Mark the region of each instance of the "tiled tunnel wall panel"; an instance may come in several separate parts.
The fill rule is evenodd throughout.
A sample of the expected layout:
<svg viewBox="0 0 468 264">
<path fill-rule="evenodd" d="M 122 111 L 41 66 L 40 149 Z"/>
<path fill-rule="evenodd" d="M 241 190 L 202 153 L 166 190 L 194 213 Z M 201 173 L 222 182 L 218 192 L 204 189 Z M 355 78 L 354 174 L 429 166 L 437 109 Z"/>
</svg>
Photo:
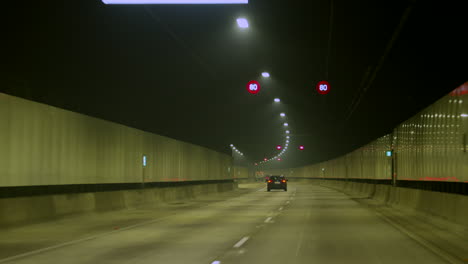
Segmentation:
<svg viewBox="0 0 468 264">
<path fill-rule="evenodd" d="M 419 182 L 449 182 L 468 183 L 468 147 L 467 143 L 468 125 L 468 82 L 467 82 L 422 111 L 393 129 L 392 133 L 383 136 L 358 149 L 339 158 L 303 167 L 278 170 L 266 170 L 266 174 L 283 174 L 289 177 L 300 178 L 356 179 L 391 180 L 393 175 L 400 185 L 406 187 L 417 187 L 430 186 Z M 390 157 L 386 155 L 388 151 L 393 151 Z"/>
<path fill-rule="evenodd" d="M 161 136 L 107 121 L 0 93 L 0 187 L 13 186 L 30 186 L 53 185 L 125 183 L 214 180 L 233 179 L 232 158 L 227 155 L 188 143 Z M 143 167 L 143 155 L 147 156 L 147 166 Z"/>
</svg>

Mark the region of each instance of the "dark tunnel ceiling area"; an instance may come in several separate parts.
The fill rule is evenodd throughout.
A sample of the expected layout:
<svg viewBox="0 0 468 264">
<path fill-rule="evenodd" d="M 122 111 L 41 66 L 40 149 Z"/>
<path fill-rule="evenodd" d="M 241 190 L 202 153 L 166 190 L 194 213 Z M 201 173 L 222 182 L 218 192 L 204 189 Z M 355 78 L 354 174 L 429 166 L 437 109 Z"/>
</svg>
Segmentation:
<svg viewBox="0 0 468 264">
<path fill-rule="evenodd" d="M 335 158 L 390 132 L 392 128 L 468 80 L 467 37 L 468 20 L 462 2 L 418 1 L 337 1 L 323 0 L 305 1 L 251 0 L 248 5 L 149 5 L 145 6 L 107 5 L 98 0 L 77 1 L 15 1 L 5 6 L 3 20 L 2 92 L 127 125 L 230 154 L 230 144 L 234 144 L 251 163 L 276 154 L 275 145 L 283 143 L 284 134 L 279 112 L 286 112 L 291 133 L 291 147 L 281 162 L 272 162 L 271 167 L 295 167 Z M 257 79 L 263 87 L 258 95 L 250 95 L 246 90 L 246 82 Z M 316 83 L 323 80 L 330 82 L 331 92 L 320 96 L 315 90 Z M 248 30 L 240 30 L 235 23 L 237 17 L 246 17 L 251 25 Z M 260 75 L 264 70 L 272 74 L 268 80 Z M 272 103 L 275 96 L 283 101 L 279 104 Z M 298 151 L 297 145 L 304 145 L 306 150 Z"/>
</svg>

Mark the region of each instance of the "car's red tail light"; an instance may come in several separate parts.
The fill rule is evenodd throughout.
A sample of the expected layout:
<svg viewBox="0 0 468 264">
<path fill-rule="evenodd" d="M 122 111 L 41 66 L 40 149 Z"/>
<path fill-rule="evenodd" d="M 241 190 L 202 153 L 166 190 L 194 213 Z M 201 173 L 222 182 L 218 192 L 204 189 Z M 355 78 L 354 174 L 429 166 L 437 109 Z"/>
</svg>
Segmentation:
<svg viewBox="0 0 468 264">
<path fill-rule="evenodd" d="M 273 180 L 268 180 L 269 183 L 273 182 L 271 181 Z"/>
</svg>

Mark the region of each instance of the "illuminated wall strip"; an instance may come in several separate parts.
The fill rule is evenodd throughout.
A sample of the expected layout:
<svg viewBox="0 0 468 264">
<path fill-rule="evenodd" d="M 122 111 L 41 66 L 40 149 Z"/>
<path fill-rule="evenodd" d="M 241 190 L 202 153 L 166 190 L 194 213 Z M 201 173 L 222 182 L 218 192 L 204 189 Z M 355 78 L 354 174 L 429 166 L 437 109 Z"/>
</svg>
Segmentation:
<svg viewBox="0 0 468 264">
<path fill-rule="evenodd" d="M 248 4 L 248 0 L 103 0 L 101 1 L 105 4 Z"/>
</svg>

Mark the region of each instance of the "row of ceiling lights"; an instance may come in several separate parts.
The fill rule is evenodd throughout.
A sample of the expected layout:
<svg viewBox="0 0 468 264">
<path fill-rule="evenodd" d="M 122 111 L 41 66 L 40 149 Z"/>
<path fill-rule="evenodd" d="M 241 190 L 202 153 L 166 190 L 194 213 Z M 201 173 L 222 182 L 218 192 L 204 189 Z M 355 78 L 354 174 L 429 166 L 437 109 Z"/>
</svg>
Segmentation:
<svg viewBox="0 0 468 264">
<path fill-rule="evenodd" d="M 290 135 L 291 131 L 289 129 L 289 123 L 285 122 L 284 121 L 283 126 L 284 128 L 288 128 L 285 132 L 285 138 L 284 149 L 281 145 L 277 145 L 277 150 L 281 150 L 278 154 L 270 158 L 265 158 L 261 161 L 255 162 L 254 165 L 256 165 L 263 164 L 268 162 L 278 160 L 276 161 L 281 161 L 282 159 L 281 157 L 288 149 L 290 141 Z M 234 151 L 242 156 L 244 155 L 232 144 L 230 146 L 232 149 Z M 271 75 L 267 72 L 262 72 L 262 77 L 267 78 L 271 77 L 269 76 Z M 274 103 L 280 103 L 282 99 L 278 98 L 274 98 Z M 286 118 L 286 114 L 283 112 L 279 114 L 281 118 Z M 303 146 L 300 146 L 300 149 L 303 149 Z"/>
<path fill-rule="evenodd" d="M 265 163 L 277 160 L 277 161 L 281 161 L 284 154 L 288 149 L 290 140 L 290 135 L 288 135 L 292 132 L 288 129 L 286 130 L 285 131 L 285 141 L 284 148 L 280 145 L 277 146 L 277 150 L 281 150 L 278 154 L 270 158 L 265 158 L 261 161 L 255 162 L 254 165 L 264 164 Z M 237 18 L 237 23 L 240 28 L 248 28 L 249 26 L 248 20 L 244 18 Z M 270 76 L 271 75 L 267 72 L 263 72 L 262 71 L 261 76 L 265 78 L 269 78 Z M 281 102 L 281 98 L 274 98 L 274 103 L 279 103 Z M 286 122 L 284 122 L 283 125 L 284 128 L 289 128 L 289 124 Z M 282 112 L 280 115 L 281 118 L 286 118 L 286 114 Z M 231 149 L 236 150 L 233 144 L 231 144 Z"/>
</svg>

